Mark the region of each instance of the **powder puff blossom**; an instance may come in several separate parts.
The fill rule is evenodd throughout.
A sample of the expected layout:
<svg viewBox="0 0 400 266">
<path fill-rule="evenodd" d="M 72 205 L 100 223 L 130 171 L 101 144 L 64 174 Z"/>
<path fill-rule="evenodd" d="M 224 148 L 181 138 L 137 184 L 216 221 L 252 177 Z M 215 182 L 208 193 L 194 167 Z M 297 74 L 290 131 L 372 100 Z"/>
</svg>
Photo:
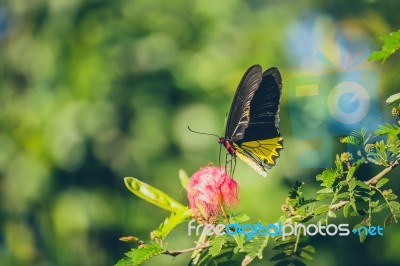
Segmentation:
<svg viewBox="0 0 400 266">
<path fill-rule="evenodd" d="M 199 211 L 207 221 L 210 218 L 217 218 L 221 209 L 225 206 L 231 208 L 235 206 L 238 202 L 238 183 L 231 178 L 226 172 L 224 168 L 212 166 L 207 166 L 200 169 L 191 176 L 187 187 L 189 204 L 194 214 L 198 217 Z"/>
</svg>

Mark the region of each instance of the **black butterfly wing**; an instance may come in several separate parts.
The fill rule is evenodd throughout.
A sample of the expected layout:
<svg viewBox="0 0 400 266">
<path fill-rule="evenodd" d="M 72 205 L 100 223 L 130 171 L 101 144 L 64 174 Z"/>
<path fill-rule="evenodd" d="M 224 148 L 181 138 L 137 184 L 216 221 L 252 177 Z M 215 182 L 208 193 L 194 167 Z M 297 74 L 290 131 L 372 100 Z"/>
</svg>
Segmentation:
<svg viewBox="0 0 400 266">
<path fill-rule="evenodd" d="M 250 100 L 250 120 L 249 120 L 243 136 L 235 141 L 239 145 L 244 142 L 278 137 L 280 136 L 279 127 L 280 120 L 279 113 L 280 100 L 282 92 L 282 81 L 280 73 L 277 68 L 273 67 L 265 71 L 262 76 L 262 80 L 258 87 L 257 87 L 253 96 Z"/>
<path fill-rule="evenodd" d="M 236 155 L 263 176 L 267 175 L 266 169 L 271 168 L 275 163 L 277 157 L 279 157 L 279 151 L 283 148 L 282 143 L 283 139 L 280 135 L 279 128 L 279 108 L 282 89 L 282 80 L 278 68 L 271 68 L 264 72 L 260 81 L 259 76 L 261 69 L 259 66 L 253 66 L 245 74 L 239 86 L 235 96 L 228 121 L 226 138 L 232 140 L 236 151 Z"/>
<path fill-rule="evenodd" d="M 254 95 L 259 87 L 259 86 L 262 81 L 262 70 L 260 65 L 254 65 L 247 70 L 242 79 L 236 91 L 231 107 L 228 118 L 227 123 L 225 134 L 225 138 L 231 141 L 236 142 L 243 139 L 245 131 L 248 126 L 250 121 L 250 117 L 251 101 L 254 97 Z"/>
</svg>

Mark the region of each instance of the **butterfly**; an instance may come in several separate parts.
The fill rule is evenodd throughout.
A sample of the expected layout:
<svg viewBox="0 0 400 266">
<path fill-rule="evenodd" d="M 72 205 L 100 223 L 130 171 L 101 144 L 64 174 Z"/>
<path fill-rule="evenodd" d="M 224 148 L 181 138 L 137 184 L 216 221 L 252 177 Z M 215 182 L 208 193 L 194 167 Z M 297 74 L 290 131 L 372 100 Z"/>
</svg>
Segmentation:
<svg viewBox="0 0 400 266">
<path fill-rule="evenodd" d="M 279 70 L 274 67 L 270 68 L 263 73 L 260 65 L 254 65 L 248 69 L 242 78 L 236 91 L 230 110 L 228 118 L 224 137 L 220 137 L 218 142 L 224 146 L 233 159 L 239 158 L 250 166 L 261 175 L 267 177 L 267 170 L 274 166 L 279 155 L 280 150 L 283 149 L 283 139 L 280 134 L 279 127 L 280 120 L 279 115 L 280 100 L 282 91 L 282 79 Z"/>
</svg>

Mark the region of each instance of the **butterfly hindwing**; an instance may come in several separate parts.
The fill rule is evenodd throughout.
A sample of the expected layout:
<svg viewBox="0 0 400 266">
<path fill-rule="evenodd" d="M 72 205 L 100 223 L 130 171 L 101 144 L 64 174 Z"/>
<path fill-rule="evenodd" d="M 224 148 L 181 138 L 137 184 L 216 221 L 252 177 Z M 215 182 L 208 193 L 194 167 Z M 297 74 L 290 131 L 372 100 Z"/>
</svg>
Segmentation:
<svg viewBox="0 0 400 266">
<path fill-rule="evenodd" d="M 239 85 L 229 114 L 225 136 L 225 139 L 230 140 L 233 144 L 237 156 L 246 163 L 263 176 L 267 175 L 266 170 L 272 167 L 275 163 L 280 151 L 283 147 L 282 143 L 284 139 L 280 136 L 279 127 L 279 108 L 282 89 L 282 80 L 278 68 L 271 68 L 263 73 L 260 66 L 255 65 L 246 72 Z"/>
<path fill-rule="evenodd" d="M 260 174 L 265 177 L 267 174 L 266 170 L 270 168 L 275 165 L 276 158 L 279 157 L 279 153 L 282 148 L 283 150 L 283 144 L 282 146 L 283 138 L 281 137 L 274 137 L 276 138 L 261 140 L 244 142 L 240 145 L 234 144 L 235 149 L 236 147 L 236 155 L 242 160 L 248 164 Z"/>
</svg>

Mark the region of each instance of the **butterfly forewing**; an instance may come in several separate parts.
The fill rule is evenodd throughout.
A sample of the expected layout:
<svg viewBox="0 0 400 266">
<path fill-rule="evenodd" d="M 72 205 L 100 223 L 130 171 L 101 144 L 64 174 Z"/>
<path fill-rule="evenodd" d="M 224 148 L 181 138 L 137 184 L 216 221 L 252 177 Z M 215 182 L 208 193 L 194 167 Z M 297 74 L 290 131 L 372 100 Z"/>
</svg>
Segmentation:
<svg viewBox="0 0 400 266">
<path fill-rule="evenodd" d="M 243 135 L 241 139 L 236 141 L 239 145 L 243 142 L 257 140 L 261 140 L 269 138 L 274 138 L 280 136 L 279 127 L 279 107 L 282 88 L 281 76 L 277 68 L 271 68 L 264 72 L 262 79 L 250 102 L 250 119 Z"/>
<path fill-rule="evenodd" d="M 231 107 L 228 118 L 225 135 L 225 138 L 235 142 L 243 138 L 245 129 L 247 128 L 250 120 L 250 108 L 251 100 L 254 96 L 254 94 L 259 86 L 262 80 L 262 68 L 258 65 L 254 65 L 245 73 L 236 91 Z"/>
<path fill-rule="evenodd" d="M 269 103 L 270 101 L 269 106 L 273 108 L 272 113 L 276 112 L 275 113 L 275 126 L 279 134 L 279 128 L 280 118 L 279 114 L 280 110 L 280 100 L 282 93 L 282 79 L 279 71 L 276 67 L 272 67 L 263 73 L 263 77 L 271 76 L 274 80 L 275 82 L 271 81 L 267 83 L 267 80 L 263 78 L 263 82 L 265 85 L 270 87 L 270 88 L 266 90 L 271 92 L 267 94 L 267 100 Z"/>
</svg>

